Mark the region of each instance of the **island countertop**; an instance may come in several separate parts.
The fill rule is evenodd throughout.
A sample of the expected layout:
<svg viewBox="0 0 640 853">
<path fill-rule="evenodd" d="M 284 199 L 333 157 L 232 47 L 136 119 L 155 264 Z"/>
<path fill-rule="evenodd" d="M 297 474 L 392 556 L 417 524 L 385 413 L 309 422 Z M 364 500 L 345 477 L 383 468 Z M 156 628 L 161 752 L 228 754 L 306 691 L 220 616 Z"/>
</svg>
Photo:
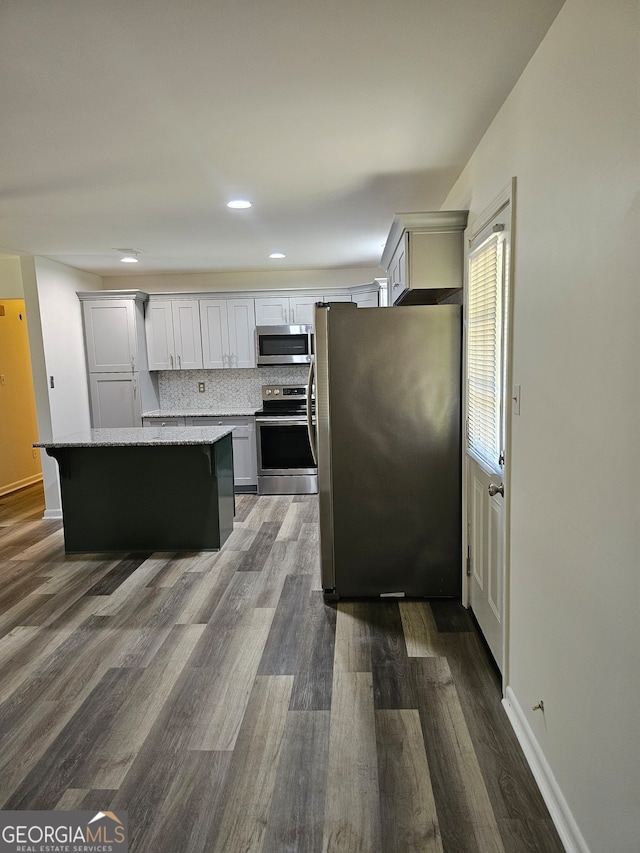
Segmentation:
<svg viewBox="0 0 640 853">
<path fill-rule="evenodd" d="M 233 431 L 233 426 L 212 426 L 186 427 L 168 429 L 159 427 L 109 428 L 88 429 L 68 434 L 49 440 L 34 443 L 33 446 L 47 449 L 83 447 L 167 446 L 174 445 L 200 445 L 213 444 Z"/>
</svg>

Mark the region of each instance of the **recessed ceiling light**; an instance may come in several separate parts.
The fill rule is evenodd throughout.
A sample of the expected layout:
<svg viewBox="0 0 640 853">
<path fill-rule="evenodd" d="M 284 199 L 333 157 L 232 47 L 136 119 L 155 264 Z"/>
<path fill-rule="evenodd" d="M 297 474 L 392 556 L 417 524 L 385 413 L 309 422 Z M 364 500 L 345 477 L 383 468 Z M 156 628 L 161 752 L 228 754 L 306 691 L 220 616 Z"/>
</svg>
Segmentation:
<svg viewBox="0 0 640 853">
<path fill-rule="evenodd" d="M 232 209 L 245 209 L 249 208 L 253 205 L 249 200 L 241 199 L 236 199 L 228 202 L 227 206 Z"/>
<path fill-rule="evenodd" d="M 114 250 L 122 254 L 120 261 L 124 263 L 138 263 L 139 257 L 138 259 L 139 251 L 134 249 L 126 248 L 119 248 Z"/>
<path fill-rule="evenodd" d="M 282 259 L 286 257 L 287 256 L 283 253 L 279 252 L 274 252 L 269 255 L 269 258 L 274 259 Z"/>
</svg>

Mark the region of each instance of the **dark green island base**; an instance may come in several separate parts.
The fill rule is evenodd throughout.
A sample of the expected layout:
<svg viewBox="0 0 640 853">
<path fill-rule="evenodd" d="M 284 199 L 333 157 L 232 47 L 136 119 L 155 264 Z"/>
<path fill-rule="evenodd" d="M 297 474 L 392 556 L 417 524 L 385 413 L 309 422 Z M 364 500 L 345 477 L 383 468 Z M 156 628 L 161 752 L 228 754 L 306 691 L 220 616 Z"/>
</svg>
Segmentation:
<svg viewBox="0 0 640 853">
<path fill-rule="evenodd" d="M 231 431 L 210 443 L 132 445 L 120 446 L 45 446 L 47 453 L 58 461 L 60 478 L 65 547 L 66 553 L 141 551 L 195 551 L 220 549 L 232 531 L 235 508 Z"/>
</svg>

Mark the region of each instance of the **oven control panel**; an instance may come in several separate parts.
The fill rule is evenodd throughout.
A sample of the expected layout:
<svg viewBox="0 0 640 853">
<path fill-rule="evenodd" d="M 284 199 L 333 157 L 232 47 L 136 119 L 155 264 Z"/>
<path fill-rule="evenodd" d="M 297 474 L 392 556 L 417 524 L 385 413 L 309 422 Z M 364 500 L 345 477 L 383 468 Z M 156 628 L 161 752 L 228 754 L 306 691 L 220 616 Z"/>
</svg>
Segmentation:
<svg viewBox="0 0 640 853">
<path fill-rule="evenodd" d="M 264 385 L 262 388 L 262 397 L 263 401 L 280 400 L 287 402 L 302 401 L 306 400 L 307 394 L 307 390 L 305 386 L 295 385 Z"/>
</svg>

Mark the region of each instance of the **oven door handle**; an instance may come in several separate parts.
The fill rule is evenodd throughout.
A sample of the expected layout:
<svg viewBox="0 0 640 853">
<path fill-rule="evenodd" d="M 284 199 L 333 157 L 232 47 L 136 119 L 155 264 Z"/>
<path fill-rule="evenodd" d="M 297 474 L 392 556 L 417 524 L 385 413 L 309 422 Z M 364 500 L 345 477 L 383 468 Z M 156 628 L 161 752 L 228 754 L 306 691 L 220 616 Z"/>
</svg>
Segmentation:
<svg viewBox="0 0 640 853">
<path fill-rule="evenodd" d="M 318 464 L 317 456 L 316 437 L 314 433 L 312 419 L 312 391 L 314 378 L 315 358 L 311 356 L 307 383 L 306 396 L 306 410 L 307 428 L 312 456 L 315 466 Z"/>
<path fill-rule="evenodd" d="M 284 426 L 304 426 L 305 422 L 305 418 L 302 413 L 298 416 L 294 415 L 288 416 L 283 415 L 265 416 L 256 416 L 255 421 L 256 425 L 263 427 Z"/>
</svg>

